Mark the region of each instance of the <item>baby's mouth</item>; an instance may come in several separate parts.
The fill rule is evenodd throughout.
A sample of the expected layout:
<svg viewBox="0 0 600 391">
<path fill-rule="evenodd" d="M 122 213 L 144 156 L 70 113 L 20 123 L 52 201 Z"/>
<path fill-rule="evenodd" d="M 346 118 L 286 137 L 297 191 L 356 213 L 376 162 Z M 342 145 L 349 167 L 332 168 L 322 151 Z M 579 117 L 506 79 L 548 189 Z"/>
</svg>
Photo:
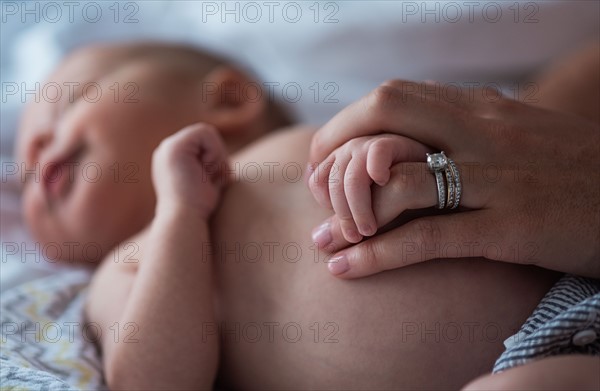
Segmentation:
<svg viewBox="0 0 600 391">
<path fill-rule="evenodd" d="M 76 179 L 77 168 L 79 164 L 79 159 L 83 151 L 83 148 L 79 148 L 65 158 L 51 161 L 43 166 L 42 171 L 42 176 L 43 186 L 49 202 L 52 203 L 66 198 L 70 192 Z"/>
</svg>

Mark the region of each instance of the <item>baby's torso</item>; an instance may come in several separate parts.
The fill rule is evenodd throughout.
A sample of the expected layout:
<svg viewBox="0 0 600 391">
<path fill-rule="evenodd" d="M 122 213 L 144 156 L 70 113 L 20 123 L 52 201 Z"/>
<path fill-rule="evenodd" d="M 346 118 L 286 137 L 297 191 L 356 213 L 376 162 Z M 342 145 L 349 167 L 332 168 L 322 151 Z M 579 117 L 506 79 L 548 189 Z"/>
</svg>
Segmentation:
<svg viewBox="0 0 600 391">
<path fill-rule="evenodd" d="M 350 389 L 354 388 L 371 389 L 456 389 L 472 378 L 491 369 L 494 359 L 502 352 L 502 341 L 517 330 L 552 283 L 553 276 L 534 269 L 476 260 L 456 260 L 436 261 L 384 273 L 355 281 L 344 281 L 333 277 L 327 272 L 326 255 L 316 250 L 310 239 L 311 229 L 332 213 L 316 205 L 300 175 L 304 170 L 311 132 L 305 129 L 282 132 L 253 145 L 235 157 L 233 167 L 239 178 L 227 190 L 212 225 L 214 261 L 217 289 L 217 325 L 203 325 L 202 333 L 220 332 L 222 339 L 219 375 L 219 382 L 223 387 L 263 389 Z"/>
</svg>

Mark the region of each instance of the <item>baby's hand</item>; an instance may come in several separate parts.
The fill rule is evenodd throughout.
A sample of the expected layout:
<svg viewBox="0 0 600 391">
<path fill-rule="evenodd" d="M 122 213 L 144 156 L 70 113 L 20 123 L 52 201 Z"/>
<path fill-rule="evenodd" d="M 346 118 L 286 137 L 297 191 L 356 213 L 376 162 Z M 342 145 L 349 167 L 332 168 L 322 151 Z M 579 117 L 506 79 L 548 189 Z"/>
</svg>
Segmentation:
<svg viewBox="0 0 600 391">
<path fill-rule="evenodd" d="M 217 130 L 212 126 L 205 124 L 195 124 L 186 127 L 162 141 L 154 152 L 152 162 L 152 174 L 155 190 L 157 194 L 157 210 L 182 209 L 192 212 L 199 212 L 199 217 L 207 220 L 218 204 L 221 189 L 225 184 L 228 164 L 226 148 Z"/>
<path fill-rule="evenodd" d="M 370 236 L 374 234 L 379 226 L 373 211 L 371 196 L 371 186 L 373 182 L 380 186 L 386 185 L 390 178 L 390 167 L 397 163 L 406 161 L 411 162 L 423 161 L 429 151 L 425 146 L 409 138 L 390 134 L 360 137 L 351 140 L 334 151 L 317 167 L 309 180 L 309 186 L 316 200 L 323 206 L 334 210 L 339 221 L 344 238 L 351 243 L 357 243 L 365 236 Z"/>
</svg>

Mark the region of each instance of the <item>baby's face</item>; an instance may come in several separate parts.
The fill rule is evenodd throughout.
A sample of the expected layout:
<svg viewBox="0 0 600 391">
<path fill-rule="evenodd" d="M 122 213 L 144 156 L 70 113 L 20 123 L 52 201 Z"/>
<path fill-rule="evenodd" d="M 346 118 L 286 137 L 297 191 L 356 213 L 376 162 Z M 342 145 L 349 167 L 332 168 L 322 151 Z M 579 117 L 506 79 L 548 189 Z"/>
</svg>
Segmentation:
<svg viewBox="0 0 600 391">
<path fill-rule="evenodd" d="M 25 218 L 34 236 L 45 248 L 44 254 L 51 258 L 97 261 L 114 246 L 142 229 L 151 219 L 154 213 L 155 199 L 150 170 L 152 153 L 161 140 L 188 124 L 205 120 L 203 116 L 205 109 L 196 92 L 156 66 L 141 61 L 115 68 L 112 58 L 120 53 L 104 53 L 100 56 L 93 52 L 80 54 L 63 65 L 50 79 L 63 87 L 66 82 L 97 83 L 97 88 L 90 87 L 86 96 L 76 94 L 71 103 L 66 95 L 60 102 L 50 103 L 42 99 L 27 108 L 19 131 L 18 156 L 29 169 L 34 168 L 37 174 L 26 176 L 23 199 Z M 102 91 L 98 99 L 94 90 Z"/>
</svg>

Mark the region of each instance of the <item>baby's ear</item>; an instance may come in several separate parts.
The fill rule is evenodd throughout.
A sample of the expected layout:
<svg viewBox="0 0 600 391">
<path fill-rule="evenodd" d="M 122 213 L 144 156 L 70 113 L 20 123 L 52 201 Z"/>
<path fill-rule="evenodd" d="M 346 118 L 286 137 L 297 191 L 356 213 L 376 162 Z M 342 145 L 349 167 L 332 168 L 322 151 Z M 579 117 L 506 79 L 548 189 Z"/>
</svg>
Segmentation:
<svg viewBox="0 0 600 391">
<path fill-rule="evenodd" d="M 268 99 L 260 84 L 237 69 L 227 66 L 219 66 L 207 74 L 202 83 L 202 90 L 203 108 L 205 121 L 214 125 L 222 132 L 232 134 L 240 131 L 259 120 L 266 109 L 266 99 Z"/>
</svg>

